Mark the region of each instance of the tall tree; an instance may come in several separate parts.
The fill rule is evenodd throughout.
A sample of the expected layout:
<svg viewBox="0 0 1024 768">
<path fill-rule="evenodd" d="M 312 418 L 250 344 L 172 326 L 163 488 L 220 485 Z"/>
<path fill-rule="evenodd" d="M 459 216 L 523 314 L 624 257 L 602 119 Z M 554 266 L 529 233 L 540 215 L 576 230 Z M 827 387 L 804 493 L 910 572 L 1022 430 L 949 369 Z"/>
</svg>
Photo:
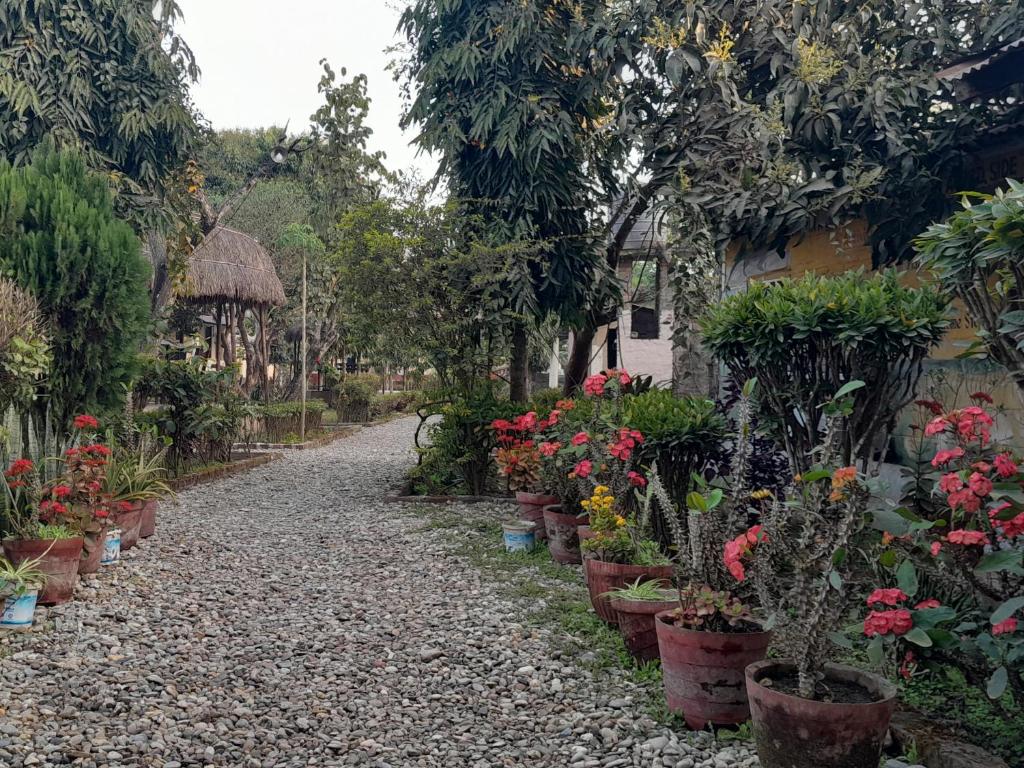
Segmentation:
<svg viewBox="0 0 1024 768">
<path fill-rule="evenodd" d="M 527 299 L 521 309 L 525 318 L 536 320 L 551 311 L 575 321 L 584 311 L 600 271 L 590 224 L 594 188 L 586 167 L 588 145 L 599 123 L 610 113 L 598 80 L 592 77 L 586 60 L 589 22 L 600 2 L 553 3 L 537 0 L 510 3 L 503 0 L 417 0 L 403 15 L 401 25 L 410 43 L 403 73 L 414 93 L 404 124 L 419 126 L 418 144 L 440 156 L 439 176 L 447 180 L 452 195 L 473 205 L 489 223 L 495 244 L 529 238 L 544 243 L 543 256 L 532 269 L 529 284 L 511 290 Z M 512 398 L 524 398 L 527 332 L 521 326 L 512 333 Z"/>
<path fill-rule="evenodd" d="M 29 162 L 15 169 L 0 159 L 0 268 L 34 296 L 51 324 L 53 364 L 46 388 L 53 413 L 60 423 L 67 423 L 76 413 L 97 408 L 114 408 L 123 401 L 125 384 L 130 380 L 139 345 L 149 326 L 149 309 L 146 291 L 148 268 L 133 230 L 115 215 L 105 177 L 88 171 L 82 158 L 71 150 L 56 152 L 47 144 L 35 151 Z"/>
<path fill-rule="evenodd" d="M 26 161 L 43 139 L 50 136 L 59 147 L 78 147 L 91 168 L 109 173 L 118 195 L 118 209 L 136 214 L 152 211 L 162 194 L 168 175 L 186 159 L 197 134 L 197 119 L 186 90 L 199 74 L 191 50 L 174 29 L 181 12 L 175 0 L 80 0 L 70 3 L 59 0 L 0 0 L 0 156 L 17 165 Z"/>
</svg>

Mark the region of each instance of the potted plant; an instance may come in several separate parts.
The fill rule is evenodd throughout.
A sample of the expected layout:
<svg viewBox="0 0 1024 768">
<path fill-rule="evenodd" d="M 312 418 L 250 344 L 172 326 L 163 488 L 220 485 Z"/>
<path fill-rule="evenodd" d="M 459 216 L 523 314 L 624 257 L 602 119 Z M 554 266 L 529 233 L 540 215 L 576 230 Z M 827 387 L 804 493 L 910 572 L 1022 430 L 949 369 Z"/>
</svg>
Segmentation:
<svg viewBox="0 0 1024 768">
<path fill-rule="evenodd" d="M 756 518 L 763 491 L 752 492 L 746 481 L 751 451 L 751 396 L 755 385 L 752 380 L 743 387 L 737 409 L 737 431 L 734 437 L 731 470 L 723 487 L 711 488 L 699 475 L 692 478 L 696 488 L 687 495 L 685 509 L 679 512 L 655 465 L 651 472 L 644 506 L 656 507 L 675 543 L 678 592 L 676 604 L 655 618 L 668 709 L 683 716 L 691 727 L 699 730 L 709 725 L 734 725 L 750 719 L 743 672 L 748 665 L 765 657 L 772 636 L 755 617 L 744 598 L 733 592 L 743 574 L 736 555 L 759 545 L 763 537 L 759 526 L 750 526 L 750 518 Z"/>
<path fill-rule="evenodd" d="M 497 466 L 499 475 L 505 482 L 510 491 L 514 491 L 519 505 L 519 518 L 535 525 L 535 536 L 538 541 L 544 541 L 547 537 L 544 522 L 544 507 L 558 503 L 559 499 L 542 489 L 541 464 L 541 455 L 531 434 L 539 427 L 539 421 L 534 411 L 511 420 L 501 419 L 494 420 L 491 425 L 496 434 L 498 446 L 494 450 L 494 460 Z"/>
<path fill-rule="evenodd" d="M 84 543 L 79 572 L 83 574 L 95 573 L 99 568 L 112 511 L 110 497 L 104 492 L 107 480 L 112 451 L 108 446 L 94 442 L 87 442 L 66 449 L 63 456 L 64 471 L 53 490 L 61 489 L 65 493 L 64 502 L 70 512 L 71 525 L 82 535 Z M 84 418 L 92 419 L 88 426 L 96 426 L 95 420 L 90 417 L 76 417 L 76 425 L 80 429 L 86 428 Z"/>
<path fill-rule="evenodd" d="M 618 617 L 609 600 L 608 594 L 639 579 L 669 581 L 672 575 L 672 565 L 647 533 L 649 526 L 643 517 L 625 510 L 611 493 L 608 486 L 599 485 L 594 488 L 592 497 L 584 501 L 584 507 L 590 514 L 590 527 L 594 535 L 582 543 L 583 550 L 594 556 L 584 560 L 591 603 L 598 616 L 607 623 L 617 625 Z"/>
<path fill-rule="evenodd" d="M 674 590 L 668 589 L 669 582 L 657 580 L 642 581 L 639 577 L 634 583 L 609 591 L 606 595 L 612 609 L 617 615 L 619 629 L 628 652 L 638 662 L 650 661 L 659 658 L 658 639 L 655 624 L 655 616 L 678 605 L 678 596 Z"/>
<path fill-rule="evenodd" d="M 8 558 L 0 557 L 0 599 L 2 606 L 2 616 L 0 616 L 0 626 L 7 629 L 26 630 L 31 628 L 38 594 L 46 582 L 46 576 L 40 568 L 40 559 L 26 560 L 14 565 Z"/>
<path fill-rule="evenodd" d="M 871 552 L 871 537 L 867 530 L 870 494 L 864 477 L 855 466 L 836 466 L 836 458 L 842 455 L 846 421 L 854 406 L 845 396 L 863 386 L 863 382 L 852 382 L 842 388 L 825 409 L 826 425 L 823 441 L 813 452 L 816 463 L 798 477 L 786 500 L 774 499 L 763 516 L 763 528 L 756 546 L 733 552 L 737 578 L 742 577 L 749 561 L 761 606 L 770 612 L 782 657 L 753 663 L 746 669 L 746 684 L 758 754 L 763 768 L 791 768 L 794 755 L 812 755 L 816 764 L 850 768 L 876 768 L 896 701 L 896 687 L 883 678 L 851 667 L 829 663 L 833 635 L 846 616 L 852 601 L 851 576 L 862 569 L 859 558 Z"/>
<path fill-rule="evenodd" d="M 13 461 L 4 474 L 4 499 L 5 529 L 11 534 L 2 542 L 5 557 L 16 567 L 27 561 L 36 561 L 38 569 L 45 575 L 46 581 L 37 599 L 40 603 L 50 605 L 66 602 L 71 599 L 78 580 L 78 567 L 85 541 L 70 524 L 69 507 L 60 499 L 64 490 L 51 492 L 49 499 L 44 499 L 38 469 L 32 460 L 23 458 Z"/>
<path fill-rule="evenodd" d="M 159 500 L 174 493 L 166 481 L 166 470 L 164 464 L 165 451 L 152 452 L 143 440 L 136 449 L 119 446 L 114 451 L 106 477 L 105 494 L 115 507 L 115 523 L 122 529 L 121 548 L 125 550 L 134 547 L 139 539 L 152 535 L 155 530 L 155 516 Z"/>
</svg>

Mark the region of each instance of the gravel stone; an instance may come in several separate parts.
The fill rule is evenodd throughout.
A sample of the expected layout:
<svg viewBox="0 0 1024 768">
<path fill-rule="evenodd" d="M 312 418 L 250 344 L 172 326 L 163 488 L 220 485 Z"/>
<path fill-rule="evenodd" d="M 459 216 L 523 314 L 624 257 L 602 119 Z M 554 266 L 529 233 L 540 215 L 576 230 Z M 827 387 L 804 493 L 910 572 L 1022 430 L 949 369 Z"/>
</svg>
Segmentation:
<svg viewBox="0 0 1024 768">
<path fill-rule="evenodd" d="M 538 766 L 710 768 L 757 765 L 752 748 L 732 743 L 726 751 L 705 734 L 675 733 L 647 716 L 650 696 L 645 690 L 613 674 L 596 677 L 579 661 L 593 653 L 566 654 L 549 630 L 528 625 L 524 606 L 503 594 L 493 577 L 460 558 L 456 533 L 431 527 L 412 507 L 382 502 L 413 460 L 414 417 L 371 428 L 321 448 L 296 453 L 247 473 L 182 492 L 178 505 L 163 504 L 156 535 L 125 554 L 121 562 L 83 580 L 72 603 L 39 612 L 34 632 L 0 635 L 0 765 L 7 766 L 274 768 L 363 765 L 373 768 L 504 768 Z M 459 515 L 508 514 L 508 505 L 454 505 Z"/>
</svg>

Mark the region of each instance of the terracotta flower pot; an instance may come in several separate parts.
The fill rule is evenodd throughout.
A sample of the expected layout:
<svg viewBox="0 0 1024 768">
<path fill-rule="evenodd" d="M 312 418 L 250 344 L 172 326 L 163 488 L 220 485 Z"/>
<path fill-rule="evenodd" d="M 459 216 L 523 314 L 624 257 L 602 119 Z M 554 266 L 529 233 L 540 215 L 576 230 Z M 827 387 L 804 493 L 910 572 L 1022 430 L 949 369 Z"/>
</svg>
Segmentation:
<svg viewBox="0 0 1024 768">
<path fill-rule="evenodd" d="M 78 574 L 84 575 L 99 572 L 104 549 L 107 528 L 105 526 L 102 531 L 83 535 L 83 546 L 78 568 Z"/>
<path fill-rule="evenodd" d="M 139 540 L 143 511 L 143 502 L 131 502 L 131 508 L 123 511 L 119 510 L 113 512 L 114 524 L 122 530 L 121 551 L 123 552 L 135 546 Z"/>
<path fill-rule="evenodd" d="M 519 505 L 519 519 L 535 524 L 536 537 L 537 541 L 545 541 L 547 537 L 544 521 L 544 507 L 558 503 L 559 499 L 554 496 L 543 494 L 536 494 L 524 492 L 516 492 L 516 499 Z"/>
<path fill-rule="evenodd" d="M 618 625 L 617 614 L 612 608 L 605 593 L 635 582 L 638 578 L 645 581 L 661 579 L 670 584 L 673 570 L 671 565 L 659 566 L 640 566 L 608 562 L 595 559 L 584 560 L 584 566 L 587 570 L 587 583 L 592 605 L 598 616 L 608 624 Z"/>
<path fill-rule="evenodd" d="M 841 683 L 859 690 L 866 703 L 836 703 L 813 701 L 766 687 L 761 681 L 795 672 L 795 664 L 785 660 L 766 660 L 747 666 L 745 677 L 750 704 L 753 731 L 762 768 L 877 768 L 890 720 L 895 709 L 897 691 L 895 686 L 878 676 L 844 665 L 826 665 L 825 683 Z"/>
<path fill-rule="evenodd" d="M 154 499 L 145 502 L 143 507 L 139 534 L 139 538 L 149 538 L 155 534 L 156 524 L 156 519 L 159 507 L 159 500 Z"/>
<path fill-rule="evenodd" d="M 563 513 L 561 504 L 556 504 L 544 507 L 544 520 L 551 556 L 557 562 L 564 564 L 582 564 L 582 556 L 578 531 L 580 517 L 576 515 Z"/>
<path fill-rule="evenodd" d="M 660 657 L 658 639 L 655 623 L 655 615 L 679 607 L 678 597 L 661 600 L 633 600 L 621 598 L 611 598 L 610 607 L 618 615 L 619 629 L 627 649 L 633 658 L 639 661 L 650 661 Z"/>
<path fill-rule="evenodd" d="M 25 561 L 41 557 L 39 568 L 46 576 L 46 582 L 38 597 L 40 604 L 51 605 L 63 603 L 71 599 L 78 580 L 78 568 L 83 546 L 83 538 L 53 540 L 7 540 L 2 543 L 5 555 L 15 566 Z"/>
<path fill-rule="evenodd" d="M 692 630 L 677 626 L 672 621 L 671 610 L 657 615 L 655 622 L 662 664 L 664 686 L 669 710 L 683 715 L 688 725 L 695 730 L 702 730 L 710 723 L 717 725 L 734 725 L 747 721 L 750 716 L 744 672 L 749 665 L 766 657 L 771 637 L 771 632 L 726 633 Z"/>
</svg>

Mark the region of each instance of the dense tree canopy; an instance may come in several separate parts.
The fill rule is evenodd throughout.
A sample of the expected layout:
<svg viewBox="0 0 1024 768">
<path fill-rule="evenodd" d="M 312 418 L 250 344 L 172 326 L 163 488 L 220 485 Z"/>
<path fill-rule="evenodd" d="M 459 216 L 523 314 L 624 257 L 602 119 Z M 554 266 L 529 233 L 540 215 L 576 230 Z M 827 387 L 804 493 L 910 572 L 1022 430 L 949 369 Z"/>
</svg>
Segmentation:
<svg viewBox="0 0 1024 768">
<path fill-rule="evenodd" d="M 15 164 L 23 163 L 46 136 L 62 147 L 78 147 L 91 168 L 109 172 L 120 193 L 120 208 L 136 212 L 150 208 L 161 194 L 168 174 L 185 160 L 197 134 L 196 118 L 186 88 L 199 74 L 190 49 L 173 28 L 180 11 L 174 0 L 155 3 L 150 0 L 83 0 L 71 4 L 57 0 L 0 0 L 0 156 Z"/>
</svg>

